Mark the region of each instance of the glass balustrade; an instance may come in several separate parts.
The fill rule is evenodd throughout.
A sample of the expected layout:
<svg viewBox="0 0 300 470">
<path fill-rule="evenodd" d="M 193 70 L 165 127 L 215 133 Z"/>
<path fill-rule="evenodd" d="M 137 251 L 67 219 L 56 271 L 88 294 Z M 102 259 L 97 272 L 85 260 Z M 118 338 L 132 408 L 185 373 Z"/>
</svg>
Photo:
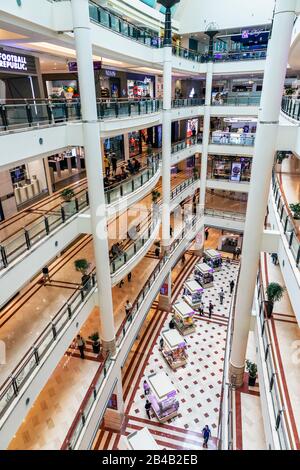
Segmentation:
<svg viewBox="0 0 300 470">
<path fill-rule="evenodd" d="M 217 217 L 239 221 L 245 221 L 246 214 L 244 213 L 233 212 L 227 211 L 223 211 L 212 209 L 206 208 L 205 211 L 205 215 L 213 217 Z"/>
<path fill-rule="evenodd" d="M 282 100 L 282 111 L 289 116 L 294 119 L 298 121 L 300 121 L 300 99 L 296 99 L 288 96 L 284 96 Z"/>
<path fill-rule="evenodd" d="M 212 102 L 212 106 L 259 106 L 261 99 L 261 93 L 220 93 L 213 96 Z"/>
<path fill-rule="evenodd" d="M 255 140 L 255 134 L 250 133 L 224 132 L 222 130 L 218 130 L 212 132 L 210 139 L 210 144 L 221 145 L 229 145 L 250 146 L 254 146 Z"/>
<path fill-rule="evenodd" d="M 293 215 L 286 200 L 284 195 L 283 190 L 277 177 L 275 173 L 273 173 L 272 184 L 273 194 L 277 211 L 283 231 L 291 253 L 295 261 L 296 266 L 299 270 L 300 267 L 300 240 L 299 233 L 293 218 Z"/>
<path fill-rule="evenodd" d="M 281 449 L 284 450 L 288 450 L 290 446 L 288 434 L 288 421 L 285 409 L 282 400 L 282 392 L 280 387 L 274 354 L 272 336 L 269 330 L 269 325 L 266 313 L 266 306 L 265 291 L 262 279 L 261 269 L 257 277 L 257 299 L 259 307 L 259 311 L 257 317 L 259 333 L 261 337 L 263 346 L 263 353 L 262 357 L 265 363 L 268 377 L 268 387 L 271 397 L 273 410 L 277 433 Z"/>
</svg>

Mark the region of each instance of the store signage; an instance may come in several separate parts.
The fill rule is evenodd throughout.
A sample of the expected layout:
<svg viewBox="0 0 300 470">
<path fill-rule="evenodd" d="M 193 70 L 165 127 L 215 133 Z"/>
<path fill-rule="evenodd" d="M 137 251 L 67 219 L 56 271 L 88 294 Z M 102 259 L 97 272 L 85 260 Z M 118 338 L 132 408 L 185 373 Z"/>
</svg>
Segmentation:
<svg viewBox="0 0 300 470">
<path fill-rule="evenodd" d="M 117 73 L 115 70 L 105 70 L 105 75 L 108 77 L 116 77 Z"/>
<path fill-rule="evenodd" d="M 243 30 L 242 33 L 242 37 L 243 39 L 247 39 L 251 36 L 256 35 L 254 36 L 259 36 L 261 34 L 268 33 L 268 31 L 262 30 Z"/>
<path fill-rule="evenodd" d="M 78 70 L 77 62 L 73 61 L 72 62 L 68 62 L 68 68 L 70 72 L 77 72 Z M 102 68 L 102 61 L 93 61 L 94 71 L 103 69 Z"/>
<path fill-rule="evenodd" d="M 22 71 L 24 72 L 28 70 L 27 65 L 27 59 L 25 56 L 19 55 L 14 54 L 6 52 L 0 52 L 0 68 L 8 70 L 13 70 Z"/>
</svg>

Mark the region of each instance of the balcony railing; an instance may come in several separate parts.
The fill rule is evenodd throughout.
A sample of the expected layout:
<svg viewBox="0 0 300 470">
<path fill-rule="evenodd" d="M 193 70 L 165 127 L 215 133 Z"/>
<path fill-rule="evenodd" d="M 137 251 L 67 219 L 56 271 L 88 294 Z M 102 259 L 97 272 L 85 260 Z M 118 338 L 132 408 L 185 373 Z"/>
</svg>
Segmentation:
<svg viewBox="0 0 300 470">
<path fill-rule="evenodd" d="M 172 151 L 171 149 L 172 154 L 180 151 L 195 145 L 203 143 L 202 142 L 202 134 L 198 134 L 197 136 L 192 136 L 186 139 L 181 141 L 174 144 L 172 144 Z"/>
<path fill-rule="evenodd" d="M 280 222 L 291 253 L 295 261 L 297 269 L 300 269 L 300 241 L 299 232 L 297 227 L 294 222 L 293 215 L 290 209 L 282 187 L 275 173 L 273 173 L 272 184 L 273 194 L 276 207 Z"/>
<path fill-rule="evenodd" d="M 288 422 L 287 412 L 284 405 L 283 392 L 278 378 L 279 374 L 276 366 L 275 353 L 271 332 L 270 331 L 269 322 L 267 318 L 265 294 L 261 270 L 261 266 L 257 278 L 257 299 L 259 307 L 259 311 L 257 316 L 258 328 L 258 332 L 261 337 L 263 346 L 262 359 L 265 363 L 268 377 L 268 390 L 271 396 L 273 408 L 275 425 L 275 429 L 277 433 L 281 450 L 287 450 L 291 449 L 291 441 L 292 443 L 291 433 Z"/>
<path fill-rule="evenodd" d="M 240 133 L 242 134 L 237 133 L 218 131 L 214 131 L 211 136 L 210 141 L 211 144 L 220 145 L 229 145 L 250 146 L 254 146 L 255 140 L 255 134 L 249 133 Z"/>
<path fill-rule="evenodd" d="M 212 217 L 216 217 L 226 219 L 243 222 L 245 221 L 246 214 L 245 213 L 241 213 L 228 211 L 224 211 L 206 208 L 205 209 L 205 215 Z"/>
<path fill-rule="evenodd" d="M 39 127 L 47 127 L 68 122 L 74 122 L 82 120 L 80 99 L 75 99 L 71 100 L 35 100 L 33 101 L 27 100 L 20 102 L 9 104 L 0 104 L 0 132 L 17 130 L 19 129 Z M 107 100 L 97 99 L 97 114 L 99 120 L 108 119 L 112 119 L 151 114 L 158 112 L 161 108 L 161 100 L 143 98 L 134 100 L 120 99 L 116 100 L 112 99 Z"/>
<path fill-rule="evenodd" d="M 219 99 L 217 94 L 212 101 L 212 106 L 259 106 L 261 99 L 261 93 L 247 93 L 249 94 L 241 93 L 230 93 L 227 95 L 221 93 Z"/>
<path fill-rule="evenodd" d="M 175 108 L 188 107 L 201 106 L 204 104 L 205 100 L 204 98 L 189 98 L 185 99 L 176 99 L 172 100 L 172 107 Z"/>
<path fill-rule="evenodd" d="M 45 211 L 45 214 L 38 217 L 31 223 L 24 228 L 17 231 L 16 233 L 1 241 L 0 246 L 0 271 L 6 268 L 19 257 L 31 249 L 49 235 L 56 229 L 63 226 L 70 218 L 83 211 L 89 207 L 89 199 L 87 189 L 83 189 L 76 194 L 69 202 L 65 202 L 57 205 L 49 211 Z M 128 195 L 133 193 L 151 180 L 156 175 L 159 170 L 159 158 L 160 154 L 152 154 L 152 163 L 145 169 L 122 183 L 118 183 L 114 188 L 107 189 L 105 193 L 106 203 L 111 204 Z"/>
<path fill-rule="evenodd" d="M 284 96 L 282 100 L 282 111 L 290 117 L 298 121 L 300 121 L 300 99 L 296 99 L 288 96 Z"/>
</svg>

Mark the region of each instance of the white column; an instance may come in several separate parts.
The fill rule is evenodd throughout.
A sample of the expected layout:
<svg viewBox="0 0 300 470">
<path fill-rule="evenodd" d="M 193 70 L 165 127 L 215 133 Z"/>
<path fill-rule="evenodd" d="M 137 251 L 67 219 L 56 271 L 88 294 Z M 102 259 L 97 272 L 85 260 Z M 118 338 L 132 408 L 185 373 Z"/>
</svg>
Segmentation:
<svg viewBox="0 0 300 470">
<path fill-rule="evenodd" d="M 47 184 L 48 192 L 50 196 L 53 194 L 53 182 L 51 176 L 48 160 L 48 157 L 44 157 L 46 158 L 43 158 L 44 167 L 45 171 L 45 175 Z"/>
<path fill-rule="evenodd" d="M 97 119 L 96 99 L 92 53 L 88 0 L 72 0 L 72 9 L 80 88 L 81 106 L 83 121 L 85 157 L 90 205 L 91 220 L 98 286 L 98 300 L 101 317 L 101 329 L 100 333 L 104 350 L 110 350 L 113 354 L 115 350 L 115 333 L 109 257 L 107 226 L 103 180 L 103 173 L 99 126 Z"/>
<path fill-rule="evenodd" d="M 172 47 L 164 47 L 163 81 L 164 81 L 163 112 L 163 124 L 162 147 L 162 245 L 165 250 L 170 246 L 170 204 L 171 182 L 171 117 L 172 95 Z"/>
<path fill-rule="evenodd" d="M 269 194 L 276 139 L 278 131 L 278 124 L 282 95 L 288 60 L 288 56 L 295 15 L 295 0 L 277 0 L 273 24 L 272 36 L 269 43 L 264 78 L 261 106 L 258 123 L 252 169 L 251 183 L 248 201 L 240 276 L 238 287 L 232 349 L 230 361 L 230 381 L 238 386 L 243 384 L 244 367 L 256 278 L 260 252 L 261 240 Z"/>
<path fill-rule="evenodd" d="M 127 133 L 125 133 L 123 137 L 124 147 L 124 155 L 125 161 L 128 161 L 130 159 L 129 144 L 129 134 Z"/>
<path fill-rule="evenodd" d="M 204 210 L 205 205 L 206 185 L 207 174 L 208 154 L 208 149 L 210 133 L 210 114 L 211 98 L 212 90 L 213 68 L 213 63 L 211 62 L 207 64 L 206 88 L 205 103 L 204 114 L 203 137 L 203 148 L 201 162 L 201 167 L 200 190 L 200 201 L 199 199 L 200 210 Z"/>
</svg>

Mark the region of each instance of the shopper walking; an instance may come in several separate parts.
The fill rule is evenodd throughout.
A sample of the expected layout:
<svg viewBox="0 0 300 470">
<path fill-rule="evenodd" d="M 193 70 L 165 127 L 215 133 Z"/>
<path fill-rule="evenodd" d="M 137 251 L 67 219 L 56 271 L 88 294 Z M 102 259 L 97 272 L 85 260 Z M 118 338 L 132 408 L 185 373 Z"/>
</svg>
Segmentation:
<svg viewBox="0 0 300 470">
<path fill-rule="evenodd" d="M 107 156 L 105 156 L 104 159 L 105 174 L 108 178 L 110 175 L 110 164 L 109 160 Z"/>
<path fill-rule="evenodd" d="M 208 425 L 207 425 L 203 428 L 202 432 L 203 436 L 203 448 L 208 448 L 208 442 L 211 436 L 211 431 Z"/>
<path fill-rule="evenodd" d="M 173 229 L 171 225 L 170 228 L 170 238 L 173 238 Z"/>
<path fill-rule="evenodd" d="M 48 266 L 46 266 L 42 269 L 43 281 L 44 283 L 49 282 L 51 282 L 49 273 L 49 269 Z"/>
<path fill-rule="evenodd" d="M 130 283 L 132 278 L 132 274 L 130 271 L 127 276 L 128 283 L 129 281 Z"/>
<path fill-rule="evenodd" d="M 159 343 L 160 343 L 160 349 L 162 350 L 164 346 L 164 340 L 161 336 Z"/>
<path fill-rule="evenodd" d="M 234 280 L 231 280 L 230 283 L 230 294 L 232 295 L 234 290 L 235 284 Z"/>
<path fill-rule="evenodd" d="M 210 300 L 208 309 L 209 311 L 209 317 L 211 320 L 211 317 L 213 313 L 214 307 L 211 301 Z"/>
<path fill-rule="evenodd" d="M 129 300 L 127 300 L 125 305 L 125 309 L 126 317 L 128 317 L 130 315 L 132 307 L 132 305 Z"/>
<path fill-rule="evenodd" d="M 111 157 L 111 160 L 112 168 L 113 175 L 114 177 L 117 171 L 117 158 L 115 153 L 113 153 Z"/>
<path fill-rule="evenodd" d="M 207 226 L 205 229 L 205 240 L 207 241 L 209 237 L 209 230 Z"/>
<path fill-rule="evenodd" d="M 238 247 L 236 247 L 235 252 L 235 259 L 238 260 L 239 260 L 241 253 L 241 249 Z"/>
<path fill-rule="evenodd" d="M 146 380 L 143 382 L 143 384 L 144 394 L 147 395 L 150 393 L 150 387 Z"/>
<path fill-rule="evenodd" d="M 151 413 L 150 415 L 151 404 L 148 399 L 146 400 L 145 409 L 149 420 L 151 420 Z"/>
<path fill-rule="evenodd" d="M 223 288 L 222 287 L 219 293 L 220 304 L 223 305 L 224 298 L 225 296 Z"/>
<path fill-rule="evenodd" d="M 278 264 L 278 257 L 277 253 L 272 253 L 271 256 L 273 264 L 276 265 Z"/>
<path fill-rule="evenodd" d="M 79 350 L 81 359 L 83 359 L 85 358 L 84 351 L 85 347 L 85 343 L 83 338 L 82 336 L 78 334 L 77 336 L 76 343 L 77 341 L 77 346 Z"/>
</svg>

